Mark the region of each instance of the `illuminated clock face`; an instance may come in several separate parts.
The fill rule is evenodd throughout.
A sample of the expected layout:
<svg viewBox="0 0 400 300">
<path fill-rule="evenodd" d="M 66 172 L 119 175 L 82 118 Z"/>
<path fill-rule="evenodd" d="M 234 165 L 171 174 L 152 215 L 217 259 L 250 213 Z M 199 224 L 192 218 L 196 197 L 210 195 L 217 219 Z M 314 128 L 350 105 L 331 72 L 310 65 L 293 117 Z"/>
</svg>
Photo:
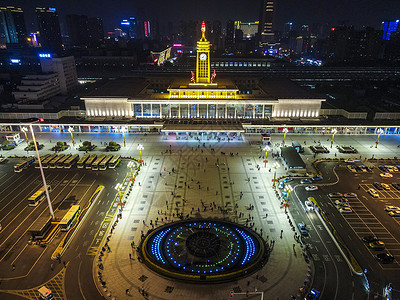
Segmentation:
<svg viewBox="0 0 400 300">
<path fill-rule="evenodd" d="M 202 60 L 203 61 L 207 59 L 207 54 L 205 53 L 201 53 L 199 57 L 201 61 Z"/>
</svg>

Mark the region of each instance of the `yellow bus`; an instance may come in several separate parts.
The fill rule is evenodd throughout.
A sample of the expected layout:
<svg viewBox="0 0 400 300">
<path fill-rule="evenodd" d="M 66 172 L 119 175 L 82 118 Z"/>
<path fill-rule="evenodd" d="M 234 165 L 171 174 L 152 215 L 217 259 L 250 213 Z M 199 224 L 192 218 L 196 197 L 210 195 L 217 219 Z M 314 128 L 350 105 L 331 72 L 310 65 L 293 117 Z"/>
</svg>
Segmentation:
<svg viewBox="0 0 400 300">
<path fill-rule="evenodd" d="M 50 168 L 56 168 L 57 164 L 58 161 L 62 159 L 65 155 L 66 154 L 61 154 L 59 155 L 49 162 L 48 164 Z"/>
<path fill-rule="evenodd" d="M 70 154 L 68 154 L 66 155 L 59 160 L 57 162 L 56 167 L 58 168 L 62 168 L 64 167 L 64 163 L 73 155 Z"/>
<path fill-rule="evenodd" d="M 65 215 L 62 219 L 59 224 L 61 232 L 62 231 L 68 231 L 74 223 L 80 214 L 80 206 L 78 205 L 73 205 Z"/>
<path fill-rule="evenodd" d="M 114 155 L 114 156 L 109 163 L 109 168 L 113 168 L 117 167 L 121 160 L 121 156 L 119 155 Z"/>
<path fill-rule="evenodd" d="M 28 206 L 37 206 L 41 200 L 42 201 L 46 196 L 45 189 L 43 185 L 42 187 L 31 196 L 28 199 Z M 48 191 L 51 192 L 51 186 L 49 185 L 47 185 Z"/>
<path fill-rule="evenodd" d="M 49 164 L 49 162 L 53 160 L 53 159 L 57 157 L 57 154 L 53 154 L 47 157 L 43 160 L 41 161 L 43 169 L 44 168 L 48 168 Z M 37 168 L 39 168 L 39 165 L 37 165 Z"/>
<path fill-rule="evenodd" d="M 96 154 L 92 154 L 85 163 L 85 168 L 87 169 L 91 169 L 92 165 L 96 159 L 97 157 L 97 155 Z"/>
<path fill-rule="evenodd" d="M 105 159 L 106 155 L 105 154 L 101 154 L 92 164 L 91 169 L 94 170 L 98 170 L 99 168 L 99 166 L 103 159 Z"/>
<path fill-rule="evenodd" d="M 30 157 L 19 163 L 15 165 L 14 166 L 14 172 L 22 172 L 23 170 L 24 169 L 30 166 L 35 160 L 35 158 L 34 157 Z"/>
<path fill-rule="evenodd" d="M 71 168 L 79 159 L 79 155 L 77 154 L 75 154 L 71 156 L 64 162 L 64 168 Z"/>
<path fill-rule="evenodd" d="M 91 155 L 87 153 L 85 154 L 81 157 L 77 163 L 77 168 L 84 168 L 86 162 L 89 158 L 90 156 Z"/>
<path fill-rule="evenodd" d="M 99 165 L 99 170 L 106 170 L 108 165 L 110 161 L 113 157 L 113 156 L 114 155 L 110 154 L 108 155 L 103 159 Z"/>
<path fill-rule="evenodd" d="M 42 156 L 40 156 L 40 159 L 43 165 L 43 161 L 45 161 L 48 157 L 52 156 L 50 154 L 46 154 Z M 34 163 L 34 167 L 37 168 L 39 168 L 39 162 L 36 160 Z"/>
</svg>

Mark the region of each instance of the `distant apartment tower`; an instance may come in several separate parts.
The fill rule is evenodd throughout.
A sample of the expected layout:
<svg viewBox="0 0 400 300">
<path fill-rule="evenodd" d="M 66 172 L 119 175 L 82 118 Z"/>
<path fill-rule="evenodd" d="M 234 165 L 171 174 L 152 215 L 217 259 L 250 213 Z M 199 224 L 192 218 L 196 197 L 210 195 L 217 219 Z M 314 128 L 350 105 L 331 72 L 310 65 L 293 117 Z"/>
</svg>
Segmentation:
<svg viewBox="0 0 400 300">
<path fill-rule="evenodd" d="M 85 15 L 76 15 L 72 14 L 66 16 L 67 31 L 68 31 L 70 45 L 73 46 L 83 47 L 88 45 L 88 17 Z"/>
<path fill-rule="evenodd" d="M 234 21 L 232 20 L 228 20 L 227 22 L 226 29 L 225 44 L 225 48 L 228 49 L 233 46 L 234 42 L 234 32 L 235 30 L 234 25 Z"/>
<path fill-rule="evenodd" d="M 261 42 L 264 43 L 273 42 L 274 40 L 273 24 L 274 22 L 274 0 L 261 0 L 261 5 L 259 23 L 258 34 L 259 32 Z"/>
<path fill-rule="evenodd" d="M 73 90 L 77 87 L 78 83 L 76 68 L 75 61 L 73 55 L 68 57 L 57 58 L 41 57 L 40 59 L 41 67 L 43 73 L 56 73 L 58 76 L 60 86 L 61 94 L 65 95 L 69 92 Z"/>
<path fill-rule="evenodd" d="M 36 8 L 36 13 L 37 19 L 40 35 L 40 42 L 42 47 L 47 51 L 53 52 L 58 54 L 62 52 L 62 42 L 59 18 L 55 8 L 47 7 L 49 8 Z"/>
<path fill-rule="evenodd" d="M 4 39 L 6 44 L 17 44 L 22 45 L 26 44 L 27 35 L 23 10 L 20 8 L 9 6 L 5 7 L 0 7 L 0 39 Z"/>
<path fill-rule="evenodd" d="M 381 28 L 383 32 L 382 40 L 389 40 L 392 32 L 396 32 L 399 28 L 399 22 L 400 20 L 388 20 L 382 22 L 382 28 Z"/>
<path fill-rule="evenodd" d="M 243 39 L 251 39 L 257 34 L 259 25 L 259 21 L 251 22 L 249 22 L 235 21 L 235 30 L 241 30 L 243 33 Z"/>
<path fill-rule="evenodd" d="M 97 47 L 98 46 L 103 42 L 104 36 L 103 22 L 101 18 L 89 18 L 88 21 L 88 42 L 89 46 L 93 47 Z"/>
<path fill-rule="evenodd" d="M 122 30 L 126 33 L 127 37 L 132 38 L 137 38 L 137 22 L 135 17 L 130 17 L 127 19 L 123 19 L 120 24 Z"/>
</svg>

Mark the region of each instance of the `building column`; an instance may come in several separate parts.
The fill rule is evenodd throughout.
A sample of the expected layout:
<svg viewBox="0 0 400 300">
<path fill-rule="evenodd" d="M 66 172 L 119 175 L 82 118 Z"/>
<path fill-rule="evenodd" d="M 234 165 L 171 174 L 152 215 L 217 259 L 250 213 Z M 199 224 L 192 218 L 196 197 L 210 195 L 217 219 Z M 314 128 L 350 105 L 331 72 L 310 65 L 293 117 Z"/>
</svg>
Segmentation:
<svg viewBox="0 0 400 300">
<path fill-rule="evenodd" d="M 209 104 L 206 104 L 206 118 L 210 117 L 209 116 Z"/>
<path fill-rule="evenodd" d="M 237 118 L 237 109 L 236 108 L 237 104 L 233 104 L 235 105 L 235 109 L 234 118 Z"/>
<path fill-rule="evenodd" d="M 253 119 L 255 119 L 255 104 L 253 104 Z"/>
<path fill-rule="evenodd" d="M 188 107 L 187 112 L 187 117 L 190 118 L 191 117 L 190 112 L 190 104 L 187 104 L 187 109 Z"/>
<path fill-rule="evenodd" d="M 178 118 L 180 119 L 181 118 L 181 114 L 180 103 L 178 105 Z"/>
<path fill-rule="evenodd" d="M 151 119 L 153 117 L 153 113 L 152 106 L 154 104 L 150 104 L 151 114 L 150 115 Z"/>
<path fill-rule="evenodd" d="M 215 104 L 216 109 L 216 113 L 215 116 L 217 120 L 218 118 L 218 104 Z"/>
<path fill-rule="evenodd" d="M 143 103 L 141 103 L 141 116 L 143 119 Z"/>
<path fill-rule="evenodd" d="M 169 103 L 169 118 L 171 118 L 171 103 Z"/>
<path fill-rule="evenodd" d="M 225 117 L 227 120 L 227 108 L 228 104 L 225 104 Z"/>
<path fill-rule="evenodd" d="M 162 119 L 162 107 L 161 103 L 159 104 L 160 108 L 159 106 L 160 115 L 160 119 Z"/>
<path fill-rule="evenodd" d="M 199 104 L 197 103 L 196 105 L 197 117 L 198 119 L 199 117 Z"/>
<path fill-rule="evenodd" d="M 265 104 L 263 104 L 262 107 L 262 117 L 264 120 L 265 116 Z"/>
</svg>

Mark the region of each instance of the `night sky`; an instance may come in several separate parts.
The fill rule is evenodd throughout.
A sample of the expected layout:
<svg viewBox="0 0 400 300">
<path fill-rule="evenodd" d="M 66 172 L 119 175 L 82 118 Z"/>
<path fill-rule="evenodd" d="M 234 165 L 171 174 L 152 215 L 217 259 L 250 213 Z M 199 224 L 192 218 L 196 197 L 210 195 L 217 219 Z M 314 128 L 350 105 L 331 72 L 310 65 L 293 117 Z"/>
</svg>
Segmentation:
<svg viewBox="0 0 400 300">
<path fill-rule="evenodd" d="M 60 21 L 64 30 L 65 14 L 85 14 L 91 17 L 102 17 L 105 31 L 110 30 L 115 27 L 120 19 L 133 15 L 144 14 L 146 18 L 158 18 L 161 27 L 165 26 L 167 21 L 172 21 L 176 24 L 178 20 L 186 20 L 190 19 L 197 20 L 220 20 L 224 23 L 229 19 L 247 21 L 258 20 L 260 4 L 260 0 L 168 0 L 78 0 L 0 0 L 0 5 L 12 5 L 19 6 L 24 9 L 28 30 L 35 29 L 34 23 L 36 20 L 33 9 L 38 6 L 50 6 L 56 8 L 60 16 Z M 283 30 L 283 23 L 290 21 L 297 25 L 319 23 L 327 23 L 331 25 L 350 24 L 360 27 L 365 25 L 379 28 L 381 19 L 400 19 L 400 0 L 276 0 L 276 19 L 275 30 Z"/>
</svg>

